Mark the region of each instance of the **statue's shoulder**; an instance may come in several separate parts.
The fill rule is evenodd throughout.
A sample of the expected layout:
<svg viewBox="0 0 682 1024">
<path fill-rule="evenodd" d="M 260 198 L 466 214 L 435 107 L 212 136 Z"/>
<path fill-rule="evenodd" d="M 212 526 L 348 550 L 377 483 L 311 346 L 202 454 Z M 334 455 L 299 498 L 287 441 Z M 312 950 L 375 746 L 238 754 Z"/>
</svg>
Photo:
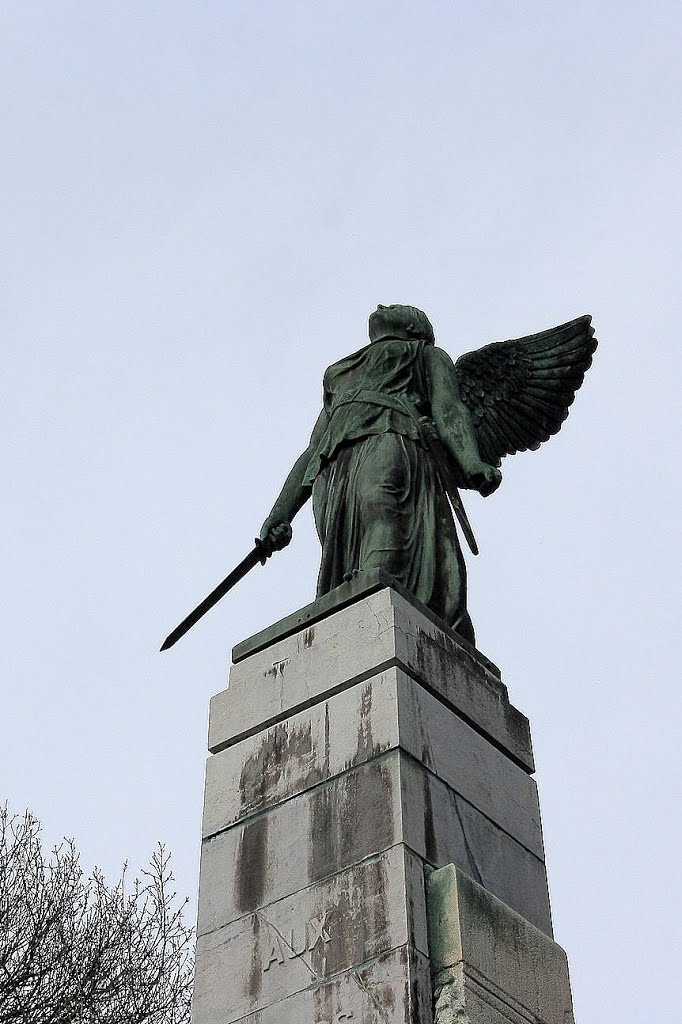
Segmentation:
<svg viewBox="0 0 682 1024">
<path fill-rule="evenodd" d="M 423 363 L 430 375 L 437 374 L 445 374 L 450 375 L 455 368 L 455 364 L 449 353 L 444 349 L 432 344 L 425 344 L 423 350 Z"/>
<path fill-rule="evenodd" d="M 355 368 L 363 361 L 372 346 L 369 344 L 354 352 L 336 361 L 328 366 L 324 374 L 324 379 L 325 383 L 340 374 L 343 374 Z"/>
</svg>

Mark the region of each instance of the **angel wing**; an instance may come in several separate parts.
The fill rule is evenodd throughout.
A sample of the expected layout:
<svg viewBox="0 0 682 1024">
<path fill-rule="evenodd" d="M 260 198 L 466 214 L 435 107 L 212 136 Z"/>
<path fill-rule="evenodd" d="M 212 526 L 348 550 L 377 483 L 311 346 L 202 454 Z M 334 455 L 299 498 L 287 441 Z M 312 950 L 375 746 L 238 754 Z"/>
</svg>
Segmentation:
<svg viewBox="0 0 682 1024">
<path fill-rule="evenodd" d="M 470 410 L 482 460 L 499 467 L 503 456 L 526 450 L 534 450 L 559 431 L 592 360 L 592 354 L 597 346 L 589 314 L 567 323 L 527 337 L 490 344 L 460 357 L 454 366 L 462 399 Z"/>
</svg>

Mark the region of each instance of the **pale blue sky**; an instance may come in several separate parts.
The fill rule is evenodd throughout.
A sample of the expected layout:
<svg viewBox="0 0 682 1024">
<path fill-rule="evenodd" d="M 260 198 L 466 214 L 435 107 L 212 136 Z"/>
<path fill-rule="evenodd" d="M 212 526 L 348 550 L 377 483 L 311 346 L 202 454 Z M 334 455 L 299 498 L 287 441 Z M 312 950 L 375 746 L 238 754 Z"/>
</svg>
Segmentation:
<svg viewBox="0 0 682 1024">
<path fill-rule="evenodd" d="M 471 605 L 481 649 L 500 665 L 513 702 L 532 719 L 557 940 L 569 951 L 578 1024 L 678 1022 L 680 733 L 678 607 L 680 300 L 681 9 L 677 3 L 247 2 L 19 2 L 3 4 L 0 38 L 3 157 L 1 280 L 4 399 L 2 413 L 5 491 L 0 532 L 6 587 L 2 621 L 7 695 L 0 728 L 2 795 L 42 817 L 49 840 L 74 834 L 87 865 L 143 864 L 158 837 L 171 845 L 181 892 L 196 891 L 208 697 L 224 686 L 231 645 L 312 598 L 319 554 L 308 509 L 299 515 L 292 547 L 253 574 L 169 654 L 156 653 L 168 630 L 246 553 L 317 413 L 323 368 L 364 343 L 367 313 L 379 302 L 406 301 L 428 310 L 441 345 L 455 354 L 486 342 L 529 333 L 592 311 L 601 348 L 563 432 L 539 452 L 506 460 L 503 488 L 491 499 L 467 502 L 483 554 L 469 561 Z"/>
</svg>

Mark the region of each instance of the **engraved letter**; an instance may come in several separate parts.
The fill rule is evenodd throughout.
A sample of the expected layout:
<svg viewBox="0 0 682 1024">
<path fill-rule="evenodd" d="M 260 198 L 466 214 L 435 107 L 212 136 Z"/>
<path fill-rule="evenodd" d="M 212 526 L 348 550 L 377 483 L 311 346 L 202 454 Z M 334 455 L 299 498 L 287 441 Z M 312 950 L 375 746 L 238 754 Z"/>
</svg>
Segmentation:
<svg viewBox="0 0 682 1024">
<path fill-rule="evenodd" d="M 289 959 L 292 959 L 303 954 L 306 950 L 306 931 L 303 932 L 303 939 L 299 949 L 296 948 L 296 942 L 294 929 L 290 929 L 289 944 L 290 949 L 288 955 Z"/>
<path fill-rule="evenodd" d="M 272 936 L 271 943 L 267 959 L 263 969 L 264 972 L 268 970 L 274 961 L 280 964 L 284 963 L 284 958 L 278 936 Z"/>
<path fill-rule="evenodd" d="M 327 915 L 325 911 L 320 917 L 311 919 L 309 923 L 309 935 L 308 950 L 312 951 L 314 947 L 320 939 L 325 943 L 331 942 L 331 937 L 324 927 Z"/>
</svg>

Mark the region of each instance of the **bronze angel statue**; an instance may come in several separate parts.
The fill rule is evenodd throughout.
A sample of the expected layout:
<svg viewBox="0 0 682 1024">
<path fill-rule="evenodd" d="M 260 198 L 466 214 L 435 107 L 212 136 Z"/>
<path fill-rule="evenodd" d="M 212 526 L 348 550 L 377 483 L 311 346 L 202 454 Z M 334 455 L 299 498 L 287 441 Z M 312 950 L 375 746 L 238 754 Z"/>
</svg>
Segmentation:
<svg viewBox="0 0 682 1024">
<path fill-rule="evenodd" d="M 457 488 L 472 488 L 487 497 L 501 484 L 500 460 L 507 455 L 534 449 L 560 430 L 597 346 L 589 314 L 528 337 L 490 344 L 460 357 L 455 363 L 435 342 L 434 330 L 425 313 L 412 305 L 379 305 L 369 318 L 369 344 L 330 366 L 323 376 L 323 406 L 305 451 L 298 458 L 261 530 L 260 541 L 265 556 L 289 544 L 292 536 L 291 521 L 312 495 L 314 519 L 323 550 L 317 588 L 318 597 L 367 569 L 382 568 L 470 643 L 476 642 L 467 606 L 465 565 L 453 516 L 453 510 L 474 552 L 475 546 Z"/>
</svg>

